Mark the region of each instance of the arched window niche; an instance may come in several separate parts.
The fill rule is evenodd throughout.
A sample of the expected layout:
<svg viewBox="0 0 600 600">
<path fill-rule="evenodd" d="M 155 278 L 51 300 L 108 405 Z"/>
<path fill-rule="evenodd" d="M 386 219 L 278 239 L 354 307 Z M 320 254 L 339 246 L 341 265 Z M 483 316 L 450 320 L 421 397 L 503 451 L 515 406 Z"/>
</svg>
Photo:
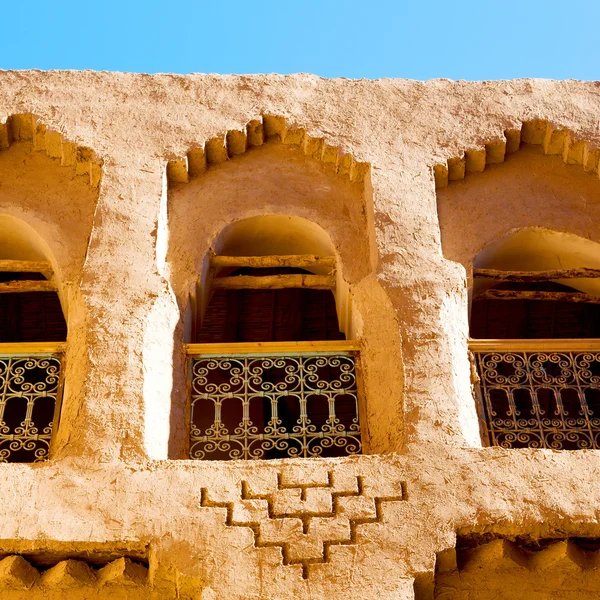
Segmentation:
<svg viewBox="0 0 600 600">
<path fill-rule="evenodd" d="M 230 327 L 224 339 L 242 339 L 234 344 L 292 344 L 320 344 L 319 352 L 342 348 L 355 358 L 360 437 L 351 453 L 391 453 L 402 449 L 404 429 L 404 379 L 399 318 L 383 281 L 377 278 L 378 261 L 370 167 L 324 138 L 317 138 L 282 117 L 264 115 L 239 130 L 233 130 L 190 149 L 184 159 L 169 162 L 166 171 L 168 183 L 168 277 L 180 309 L 180 319 L 174 330 L 173 393 L 171 397 L 169 453 L 173 458 L 242 458 L 195 454 L 189 432 L 192 396 L 196 394 L 190 380 L 191 362 L 198 353 L 189 344 L 212 344 L 200 353 L 218 355 L 218 342 L 209 342 L 202 329 L 211 319 L 209 303 L 216 293 L 214 281 L 230 278 L 267 277 L 321 280 L 324 289 L 314 290 L 310 287 L 283 289 L 280 306 L 303 307 L 284 327 L 274 327 L 261 338 L 253 337 L 236 311 L 238 327 Z M 225 257 L 295 257 L 309 255 L 323 260 L 288 263 L 258 264 L 265 269 L 278 269 L 257 275 L 256 264 L 223 263 Z M 323 323 L 323 313 L 327 316 L 327 330 L 303 327 L 309 321 Z M 332 444 L 331 451 L 346 458 L 351 448 Z M 303 302 L 302 297 L 313 296 L 312 291 L 318 292 L 315 302 Z M 279 456 L 301 457 L 311 455 L 303 451 Z M 255 299 L 270 295 L 259 292 L 245 295 Z M 273 451 L 269 457 L 260 454 L 254 458 L 276 458 Z M 188 353 L 177 352 L 183 343 Z M 252 339 L 272 340 L 256 343 Z"/>
<path fill-rule="evenodd" d="M 473 280 L 470 322 L 470 345 L 478 374 L 477 397 L 485 443 L 512 448 L 532 447 L 571 450 L 600 447 L 600 244 L 575 235 L 541 228 L 528 228 L 516 232 L 488 245 L 478 253 L 473 263 Z"/>
<path fill-rule="evenodd" d="M 556 123 L 538 119 L 517 123 L 478 148 L 465 148 L 465 152 L 434 168 L 443 257 L 464 267 L 470 303 L 461 291 L 456 294 L 454 321 L 460 329 L 455 357 L 456 380 L 462 386 L 456 397 L 465 441 L 474 443 L 478 415 L 482 444 L 514 448 L 547 448 L 569 450 L 598 447 L 597 414 L 591 408 L 596 385 L 595 333 L 590 323 L 573 328 L 573 322 L 583 323 L 577 313 L 593 312 L 595 278 L 556 275 L 525 281 L 485 277 L 476 269 L 493 269 L 507 271 L 548 271 L 595 267 L 600 221 L 597 200 L 599 191 L 597 142 L 580 138 L 580 130 L 567 132 Z M 488 386 L 503 405 L 483 411 Z M 465 383 L 470 382 L 478 398 L 479 416 Z M 540 405 L 538 390 L 551 397 L 550 408 Z M 573 375 L 586 375 L 582 385 L 573 385 Z M 590 355 L 589 370 L 575 362 Z M 576 409 L 567 410 L 566 406 L 574 398 Z M 462 351 L 467 340 L 472 354 Z M 550 305 L 562 295 L 563 304 Z"/>
<path fill-rule="evenodd" d="M 322 228 L 303 218 L 281 215 L 264 215 L 240 220 L 226 227 L 218 237 L 205 261 L 204 276 L 198 285 L 189 325 L 192 387 L 190 414 L 191 425 L 190 454 L 191 458 L 225 460 L 238 458 L 335 457 L 361 453 L 360 412 L 364 410 L 357 380 L 358 343 L 353 328 L 351 296 L 331 240 Z"/>
<path fill-rule="evenodd" d="M 62 391 L 61 369 L 67 333 L 67 326 L 63 313 L 53 258 L 48 246 L 32 227 L 22 220 L 8 215 L 0 215 L 0 462 L 37 462 L 48 458 L 51 443 L 58 424 Z"/>
<path fill-rule="evenodd" d="M 0 343 L 2 347 L 0 413 L 0 462 L 29 462 L 60 457 L 70 453 L 79 456 L 87 451 L 85 427 L 95 421 L 89 415 L 85 387 L 90 382 L 86 348 L 89 337 L 89 326 L 85 287 L 87 254 L 94 244 L 93 227 L 102 176 L 102 160 L 91 148 L 75 144 L 50 125 L 29 114 L 12 114 L 0 126 L 1 149 L 0 154 L 0 288 Z M 71 342 L 66 348 L 67 322 Z M 63 414 L 60 426 L 58 417 Z"/>
</svg>

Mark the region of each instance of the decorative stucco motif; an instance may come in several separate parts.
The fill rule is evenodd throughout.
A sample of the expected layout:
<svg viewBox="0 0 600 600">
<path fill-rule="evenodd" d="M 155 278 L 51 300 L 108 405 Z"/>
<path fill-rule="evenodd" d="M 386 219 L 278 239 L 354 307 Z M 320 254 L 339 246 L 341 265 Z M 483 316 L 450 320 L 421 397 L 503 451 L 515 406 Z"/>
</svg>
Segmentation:
<svg viewBox="0 0 600 600">
<path fill-rule="evenodd" d="M 210 499 L 207 488 L 201 490 L 201 507 L 223 508 L 227 510 L 226 525 L 232 527 L 248 527 L 253 531 L 255 548 L 276 547 L 281 548 L 284 565 L 300 564 L 303 568 L 303 577 L 308 579 L 311 565 L 329 562 L 329 553 L 332 546 L 357 545 L 357 529 L 362 525 L 385 522 L 381 504 L 405 500 L 405 494 L 394 496 L 375 496 L 365 490 L 364 477 L 358 476 L 336 482 L 334 471 L 328 471 L 327 482 L 303 483 L 285 483 L 281 473 L 277 473 L 277 487 L 270 493 L 253 493 L 249 481 L 242 481 L 240 499 L 234 502 L 222 503 Z"/>
<path fill-rule="evenodd" d="M 522 144 L 541 145 L 544 155 L 560 155 L 566 164 L 581 165 L 586 172 L 598 173 L 600 150 L 596 142 L 579 138 L 574 132 L 564 128 L 554 126 L 550 123 L 541 119 L 535 119 L 530 121 L 524 121 L 520 128 L 513 128 L 505 130 L 500 138 L 491 140 L 480 147 L 464 151 L 461 156 L 449 158 L 446 164 L 435 164 L 434 169 L 436 187 L 441 188 L 447 187 L 449 182 L 463 180 L 467 174 L 482 172 L 487 166 L 503 163 L 507 155 L 517 152 Z"/>
</svg>

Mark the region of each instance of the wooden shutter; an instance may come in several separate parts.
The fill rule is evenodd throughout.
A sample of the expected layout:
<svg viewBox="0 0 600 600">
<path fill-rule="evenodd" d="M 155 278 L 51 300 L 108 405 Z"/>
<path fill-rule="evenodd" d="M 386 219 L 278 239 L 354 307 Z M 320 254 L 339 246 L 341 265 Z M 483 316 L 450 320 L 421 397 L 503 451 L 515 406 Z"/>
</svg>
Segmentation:
<svg viewBox="0 0 600 600">
<path fill-rule="evenodd" d="M 512 300 L 478 300 L 473 303 L 471 315 L 471 337 L 479 339 L 537 339 L 572 338 L 600 338 L 600 305 L 596 304 L 544 301 Z M 542 283 L 504 283 L 494 287 L 497 289 L 556 291 L 577 291 L 567 286 L 550 282 Z"/>
<path fill-rule="evenodd" d="M 334 295 L 328 290 L 301 289 L 245 290 L 217 290 L 213 293 L 205 314 L 202 326 L 197 328 L 196 343 L 237 342 L 296 341 L 343 340 L 345 336 L 339 329 Z M 280 268 L 256 269 L 242 268 L 231 274 L 252 275 L 268 275 L 302 273 L 307 274 L 306 270 L 294 268 Z"/>
<path fill-rule="evenodd" d="M 28 292 L 26 293 L 14 293 L 0 294 L 0 342 L 26 342 L 65 341 L 67 334 L 67 327 L 57 292 Z M 0 273 L 0 281 L 22 279 L 32 280 L 45 278 L 40 274 L 30 273 Z"/>
</svg>

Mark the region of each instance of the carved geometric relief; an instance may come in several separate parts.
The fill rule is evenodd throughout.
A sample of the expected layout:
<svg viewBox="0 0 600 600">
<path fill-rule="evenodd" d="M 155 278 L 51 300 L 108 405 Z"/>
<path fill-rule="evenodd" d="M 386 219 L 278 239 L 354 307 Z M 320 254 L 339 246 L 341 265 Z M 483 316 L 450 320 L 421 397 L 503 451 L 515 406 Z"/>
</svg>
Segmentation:
<svg viewBox="0 0 600 600">
<path fill-rule="evenodd" d="M 330 562 L 330 551 L 333 546 L 348 546 L 357 544 L 357 528 L 362 525 L 383 522 L 382 504 L 388 502 L 398 502 L 406 499 L 405 486 L 401 484 L 402 494 L 393 496 L 373 496 L 366 493 L 363 476 L 356 476 L 349 485 L 336 485 L 333 472 L 328 472 L 327 483 L 285 484 L 280 472 L 277 477 L 277 488 L 274 492 L 263 494 L 253 493 L 247 481 L 242 481 L 239 501 L 221 502 L 212 501 L 206 488 L 201 489 L 201 507 L 225 508 L 227 512 L 225 524 L 231 527 L 246 527 L 253 531 L 255 548 L 277 547 L 281 549 L 284 565 L 302 565 L 304 579 L 308 578 L 311 565 Z"/>
<path fill-rule="evenodd" d="M 241 130 L 230 130 L 215 138 L 207 140 L 204 145 L 191 148 L 185 157 L 169 161 L 167 165 L 167 178 L 170 184 L 187 183 L 213 166 L 232 159 L 266 143 L 280 143 L 298 148 L 303 154 L 319 161 L 333 170 L 340 176 L 348 178 L 351 182 L 363 183 L 370 169 L 369 163 L 359 162 L 340 148 L 326 143 L 324 138 L 314 138 L 305 129 L 289 123 L 281 115 L 264 115 L 259 119 L 250 120 Z"/>
<path fill-rule="evenodd" d="M 76 175 L 86 177 L 90 185 L 95 188 L 99 186 L 101 178 L 103 162 L 91 148 L 80 146 L 68 140 L 61 133 L 52 130 L 42 123 L 31 113 L 25 114 L 14 114 L 8 117 L 4 123 L 0 123 L 0 151 L 9 148 L 13 142 L 30 142 L 34 150 L 43 152 L 49 157 L 60 161 L 61 167 L 71 167 Z"/>
</svg>

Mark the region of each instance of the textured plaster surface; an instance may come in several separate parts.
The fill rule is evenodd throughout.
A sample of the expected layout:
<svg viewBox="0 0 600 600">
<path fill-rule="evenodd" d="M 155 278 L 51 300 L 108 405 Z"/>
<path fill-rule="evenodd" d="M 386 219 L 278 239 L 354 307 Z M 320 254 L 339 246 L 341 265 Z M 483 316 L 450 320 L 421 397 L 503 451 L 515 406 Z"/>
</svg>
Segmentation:
<svg viewBox="0 0 600 600">
<path fill-rule="evenodd" d="M 202 581 L 203 592 L 178 592 L 182 597 L 278 600 L 286 598 L 373 599 L 412 598 L 415 577 L 418 597 L 427 597 L 436 554 L 453 546 L 456 533 L 490 532 L 508 536 L 599 536 L 598 451 L 509 450 L 480 447 L 467 357 L 468 287 L 466 265 L 479 250 L 513 229 L 541 225 L 595 240 L 599 197 L 598 175 L 530 150 L 436 194 L 431 166 L 498 138 L 528 119 L 542 119 L 600 147 L 600 97 L 596 83 L 519 80 L 493 83 L 323 80 L 312 76 L 154 76 L 80 72 L 4 72 L 0 74 L 0 121 L 27 112 L 75 144 L 91 148 L 104 163 L 99 189 L 87 185 L 58 160 L 31 153 L 23 140 L 0 153 L 0 209 L 31 224 L 50 249 L 65 289 L 61 293 L 68 319 L 67 389 L 52 461 L 40 465 L 0 465 L 0 553 L 18 553 L 22 542 L 33 548 L 94 549 L 107 543 L 149 545 L 157 562 L 177 576 Z M 364 422 L 374 454 L 350 459 L 220 463 L 177 460 L 185 450 L 184 316 L 187 294 L 213 240 L 228 223 L 263 212 L 302 216 L 319 224 L 331 237 L 357 305 L 358 334 L 365 337 L 366 368 L 378 374 L 365 390 Z M 293 538 L 289 551 L 303 558 L 317 556 L 320 542 L 338 536 L 325 561 L 310 565 L 305 579 L 302 564 L 285 564 L 281 546 L 257 547 L 251 526 L 227 525 L 229 508 L 241 507 L 243 481 L 258 495 L 278 494 L 278 475 L 298 484 L 323 485 L 331 472 L 338 486 L 362 478 L 365 515 L 356 521 L 352 539 L 340 509 L 302 538 L 295 520 L 255 516 L 263 527 L 291 527 L 272 535 Z M 363 185 L 350 184 L 289 148 L 263 146 L 166 191 L 165 164 L 229 130 L 240 130 L 263 114 L 280 116 L 371 168 Z M 527 189 L 510 177 L 513 162 Z M 375 498 L 390 498 L 374 514 Z M 202 501 L 203 488 L 213 506 Z M 307 504 L 294 509 L 306 515 Z"/>
</svg>

